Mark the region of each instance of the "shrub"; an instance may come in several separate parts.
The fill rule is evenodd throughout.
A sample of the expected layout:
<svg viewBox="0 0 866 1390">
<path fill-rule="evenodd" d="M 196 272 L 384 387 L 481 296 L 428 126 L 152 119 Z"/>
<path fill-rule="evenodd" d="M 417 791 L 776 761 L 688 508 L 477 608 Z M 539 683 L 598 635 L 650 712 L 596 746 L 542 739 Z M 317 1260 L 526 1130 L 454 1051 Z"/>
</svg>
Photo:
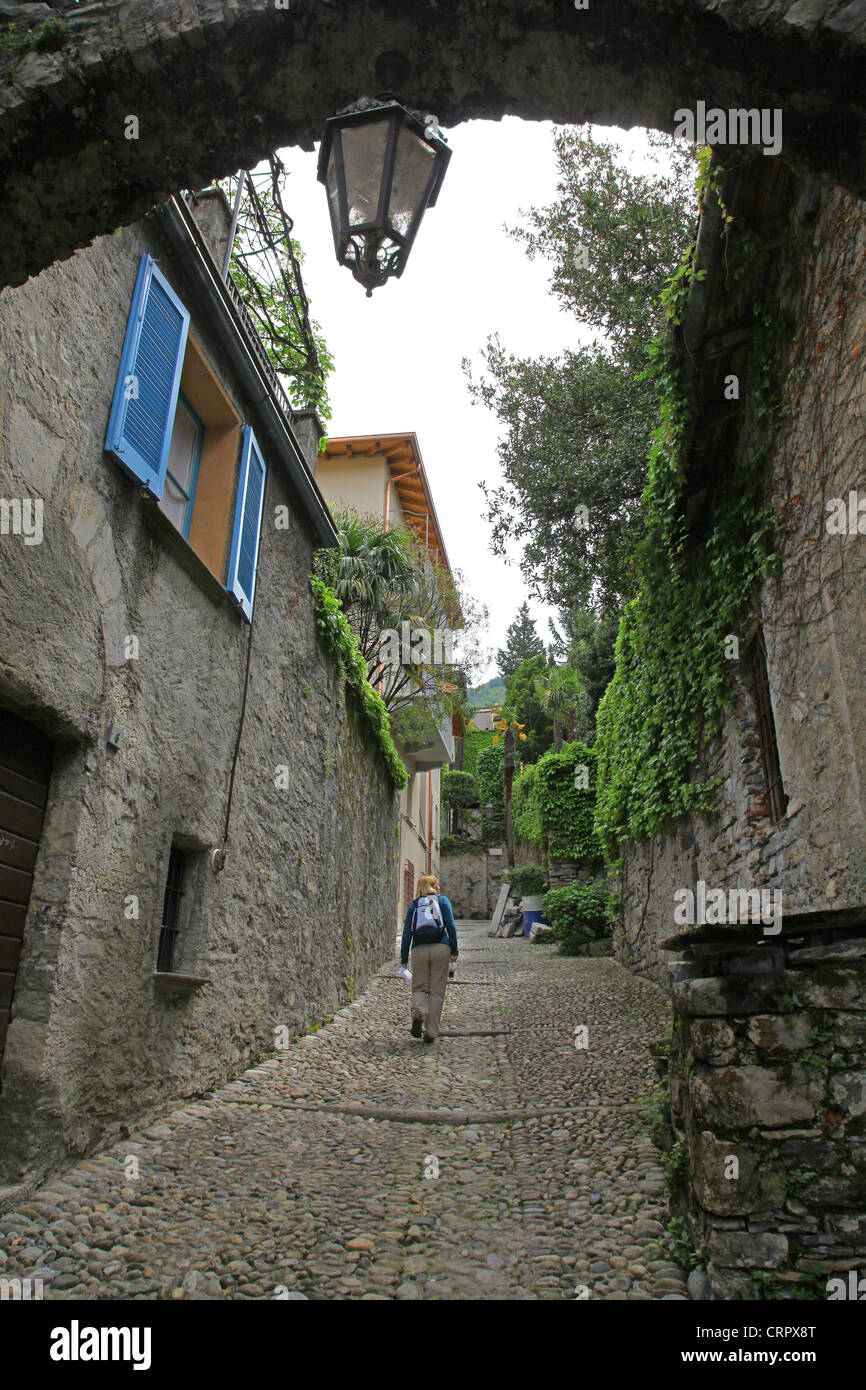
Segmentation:
<svg viewBox="0 0 866 1390">
<path fill-rule="evenodd" d="M 544 893 L 547 886 L 547 878 L 545 872 L 538 864 L 528 864 L 512 870 L 509 874 L 512 890 L 521 897 Z"/>
<path fill-rule="evenodd" d="M 515 835 L 521 840 L 547 853 L 600 864 L 602 856 L 601 845 L 595 833 L 594 821 L 596 790 L 596 751 L 581 742 L 564 744 L 561 754 L 547 753 L 533 766 L 525 767 L 514 783 L 512 807 Z"/>
<path fill-rule="evenodd" d="M 577 954 L 582 946 L 593 940 L 609 936 L 611 922 L 617 905 L 616 900 L 603 883 L 573 883 L 546 893 L 544 899 L 544 917 L 553 929 L 553 937 L 561 946 L 564 954 Z"/>
<path fill-rule="evenodd" d="M 443 770 L 441 777 L 441 802 L 443 807 L 464 807 L 477 805 L 479 797 L 477 778 L 468 772 L 457 770 L 453 771 Z"/>
</svg>

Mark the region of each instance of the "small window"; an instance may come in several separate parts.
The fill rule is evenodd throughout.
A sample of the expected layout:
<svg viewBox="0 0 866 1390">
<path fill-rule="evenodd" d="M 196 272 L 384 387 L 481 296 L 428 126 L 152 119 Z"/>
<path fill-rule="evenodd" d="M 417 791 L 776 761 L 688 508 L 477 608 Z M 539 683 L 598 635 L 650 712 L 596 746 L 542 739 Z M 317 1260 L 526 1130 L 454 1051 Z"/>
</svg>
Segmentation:
<svg viewBox="0 0 866 1390">
<path fill-rule="evenodd" d="M 163 906 L 162 925 L 159 941 L 157 964 L 157 971 L 165 973 L 172 972 L 175 967 L 176 947 L 179 928 L 179 918 L 181 903 L 184 893 L 184 885 L 186 866 L 186 855 L 174 845 L 171 850 Z"/>
<path fill-rule="evenodd" d="M 766 647 L 763 632 L 759 629 L 752 651 L 753 686 L 758 723 L 765 794 L 771 820 L 776 823 L 784 817 L 789 799 L 784 791 L 769 684 Z"/>
</svg>

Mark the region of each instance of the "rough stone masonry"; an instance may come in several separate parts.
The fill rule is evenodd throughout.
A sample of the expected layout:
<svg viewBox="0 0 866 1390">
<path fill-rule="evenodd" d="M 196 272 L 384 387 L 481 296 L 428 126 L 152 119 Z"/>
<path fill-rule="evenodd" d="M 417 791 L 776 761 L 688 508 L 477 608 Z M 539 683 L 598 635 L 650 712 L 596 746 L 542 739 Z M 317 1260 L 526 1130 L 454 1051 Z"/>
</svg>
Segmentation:
<svg viewBox="0 0 866 1390">
<path fill-rule="evenodd" d="M 13 284 L 116 226 L 128 224 L 179 187 L 204 187 L 212 178 L 253 166 L 273 148 L 295 144 L 310 149 L 325 119 L 363 94 L 378 90 L 374 64 L 380 53 L 397 50 L 410 61 L 406 87 L 413 106 L 434 112 L 446 128 L 465 120 L 513 114 L 533 119 L 674 128 L 675 111 L 703 101 L 725 108 L 783 109 L 786 159 L 863 195 L 866 185 L 860 153 L 866 141 L 866 16 L 861 0 L 740 0 L 623 0 L 578 11 L 566 0 L 541 0 L 529 8 L 520 0 L 408 0 L 399 6 L 380 0 L 348 6 L 298 0 L 283 10 L 255 0 L 112 0 L 88 5 L 83 12 L 3 0 L 0 18 L 20 24 L 22 42 L 3 47 L 0 63 L 0 168 L 6 192 L 0 282 Z M 139 117 L 138 139 L 124 138 L 128 114 Z M 47 18 L 55 27 L 40 35 Z"/>
</svg>

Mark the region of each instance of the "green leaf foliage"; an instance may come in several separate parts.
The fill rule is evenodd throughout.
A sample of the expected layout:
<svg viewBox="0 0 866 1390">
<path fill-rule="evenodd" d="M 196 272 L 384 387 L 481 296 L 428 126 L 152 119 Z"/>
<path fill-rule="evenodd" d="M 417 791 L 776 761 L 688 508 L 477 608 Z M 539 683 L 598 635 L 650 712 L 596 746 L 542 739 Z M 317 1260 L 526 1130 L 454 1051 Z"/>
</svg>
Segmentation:
<svg viewBox="0 0 866 1390">
<path fill-rule="evenodd" d="M 545 893 L 543 905 L 544 919 L 551 925 L 553 939 L 560 944 L 564 954 L 577 954 L 581 947 L 594 940 L 609 936 L 611 924 L 617 905 L 616 900 L 603 883 L 573 883 Z"/>
<path fill-rule="evenodd" d="M 477 759 L 477 778 L 480 803 L 483 809 L 490 803 L 494 808 L 494 817 L 505 816 L 504 782 L 504 749 L 501 742 L 496 747 L 490 746 L 480 752 Z"/>
<path fill-rule="evenodd" d="M 464 807 L 478 805 L 479 795 L 477 777 L 465 771 L 443 769 L 441 776 L 441 803 L 443 807 Z"/>
<path fill-rule="evenodd" d="M 462 770 L 473 775 L 477 772 L 477 761 L 481 752 L 491 747 L 494 735 L 492 730 L 467 729 L 464 739 L 463 748 L 463 765 Z"/>
<path fill-rule="evenodd" d="M 553 857 L 574 858 L 596 865 L 602 858 L 601 845 L 595 830 L 595 808 L 597 785 L 596 751 L 583 743 L 564 744 L 561 754 L 549 752 L 515 778 L 512 803 L 514 831 L 518 839 Z M 581 771 L 584 767 L 588 771 L 585 779 Z M 581 785 L 584 780 L 589 783 L 585 790 Z"/>
<path fill-rule="evenodd" d="M 335 593 L 314 575 L 309 580 L 315 597 L 317 628 L 342 666 L 346 682 L 357 698 L 380 746 L 393 784 L 400 790 L 408 784 L 408 774 L 392 738 L 389 715 L 384 703 L 372 686 L 367 676 L 367 667 L 358 639 L 352 631 Z"/>
<path fill-rule="evenodd" d="M 553 719 L 545 710 L 538 686 L 539 680 L 545 677 L 547 669 L 547 659 L 543 651 L 538 654 L 521 662 L 508 682 L 507 706 L 513 718 L 525 726 L 521 732 L 526 736 L 525 741 L 517 736 L 516 749 L 518 757 L 524 764 L 533 763 L 553 743 Z"/>
<path fill-rule="evenodd" d="M 672 338 L 661 338 L 654 345 L 652 369 L 659 394 L 661 424 L 655 433 L 643 502 L 647 533 L 637 555 L 638 596 L 624 607 L 616 644 L 616 673 L 598 707 L 596 749 L 598 753 L 599 789 L 596 814 L 597 828 L 608 858 L 617 859 L 622 841 L 653 836 L 668 822 L 692 810 L 709 811 L 716 802 L 716 787 L 695 777 L 701 748 L 719 730 L 734 693 L 731 664 L 725 657 L 725 636 L 742 631 L 759 584 L 774 564 L 772 514 L 761 502 L 761 475 L 770 437 L 731 475 L 718 480 L 711 527 L 698 548 L 690 542 L 683 505 L 685 478 L 682 462 L 691 425 Z M 670 321 L 679 320 L 687 294 L 688 276 L 678 273 L 669 283 L 664 299 Z M 753 353 L 758 360 L 766 346 L 757 334 Z M 759 370 L 752 375 L 763 392 L 765 379 Z"/>
<path fill-rule="evenodd" d="M 544 894 L 547 887 L 547 877 L 540 865 L 530 863 L 511 870 L 508 874 L 513 892 L 519 898 L 534 895 Z"/>
</svg>

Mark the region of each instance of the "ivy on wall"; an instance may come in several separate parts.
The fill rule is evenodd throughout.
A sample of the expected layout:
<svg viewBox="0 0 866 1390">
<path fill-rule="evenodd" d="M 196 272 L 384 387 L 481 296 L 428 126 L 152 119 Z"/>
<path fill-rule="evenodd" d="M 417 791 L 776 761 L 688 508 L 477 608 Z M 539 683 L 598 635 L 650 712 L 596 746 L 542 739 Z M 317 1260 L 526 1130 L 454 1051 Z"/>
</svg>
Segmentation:
<svg viewBox="0 0 866 1390">
<path fill-rule="evenodd" d="M 310 581 L 315 600 L 317 627 L 339 662 L 347 683 L 358 699 L 382 751 L 391 780 L 399 790 L 408 784 L 408 774 L 392 738 L 389 715 L 383 701 L 371 685 L 367 675 L 367 667 L 357 638 L 351 629 L 334 591 L 315 576 L 311 576 Z"/>
<path fill-rule="evenodd" d="M 494 735 L 492 730 L 468 729 L 464 737 L 463 748 L 463 759 L 462 770 L 473 775 L 477 772 L 477 761 L 480 753 L 491 746 Z"/>
<path fill-rule="evenodd" d="M 488 804 L 493 804 L 495 816 L 505 817 L 504 784 L 504 749 L 501 744 L 495 747 L 490 746 L 481 750 L 477 756 L 476 773 L 480 804 L 484 810 Z"/>
<path fill-rule="evenodd" d="M 597 786 L 597 757 L 595 749 L 577 741 L 564 745 L 560 753 L 549 752 L 515 778 L 512 805 L 515 836 L 546 854 L 598 863 L 602 858 L 601 846 L 595 830 L 595 809 Z"/>
<path fill-rule="evenodd" d="M 709 811 L 715 805 L 717 786 L 694 778 L 701 746 L 719 730 L 734 693 L 732 667 L 725 655 L 725 636 L 740 633 L 759 584 L 774 567 L 772 514 L 762 503 L 762 475 L 773 437 L 767 429 L 748 460 L 718 482 L 712 524 L 699 549 L 690 545 L 684 516 L 685 454 L 692 423 L 685 399 L 674 338 L 670 334 L 652 344 L 650 369 L 659 392 L 660 416 L 648 463 L 648 479 L 642 500 L 647 530 L 636 557 L 640 580 L 638 595 L 623 610 L 616 647 L 616 669 L 597 714 L 598 792 L 595 824 L 607 858 L 615 861 L 626 838 L 641 839 L 656 834 L 666 822 L 692 810 Z M 779 404 L 771 381 L 772 325 L 757 307 L 748 392 L 754 418 L 771 427 L 778 418 Z M 662 295 L 669 326 L 679 324 L 687 299 L 694 266 L 691 252 Z M 705 164 L 704 182 L 716 182 Z"/>
</svg>

